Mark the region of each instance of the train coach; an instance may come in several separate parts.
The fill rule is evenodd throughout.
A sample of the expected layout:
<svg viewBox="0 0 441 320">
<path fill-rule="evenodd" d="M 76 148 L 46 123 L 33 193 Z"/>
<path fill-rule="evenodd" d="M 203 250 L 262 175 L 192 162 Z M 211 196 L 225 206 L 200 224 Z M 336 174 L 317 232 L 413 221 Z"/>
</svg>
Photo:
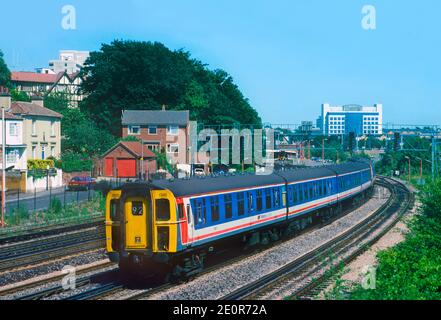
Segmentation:
<svg viewBox="0 0 441 320">
<path fill-rule="evenodd" d="M 240 244 L 245 247 L 261 244 L 265 245 L 286 235 L 293 235 L 318 220 L 323 221 L 341 213 L 342 207 L 364 198 L 372 190 L 375 172 L 371 164 L 366 162 L 351 161 L 344 164 L 280 171 L 267 175 L 242 174 L 225 176 L 128 183 L 117 189 L 111 190 L 106 196 L 106 250 L 111 261 L 118 262 L 122 272 L 132 272 L 136 270 L 164 272 L 175 277 L 189 276 L 200 271 L 208 254 Z"/>
</svg>

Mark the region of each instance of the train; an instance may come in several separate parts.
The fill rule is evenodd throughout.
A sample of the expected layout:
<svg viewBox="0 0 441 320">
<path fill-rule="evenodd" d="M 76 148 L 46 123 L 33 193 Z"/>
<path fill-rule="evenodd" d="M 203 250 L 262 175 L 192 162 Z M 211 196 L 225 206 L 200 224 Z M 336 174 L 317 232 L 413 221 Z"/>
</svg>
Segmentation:
<svg viewBox="0 0 441 320">
<path fill-rule="evenodd" d="M 201 271 L 208 256 L 218 251 L 240 246 L 247 248 L 259 245 L 265 245 L 289 235 L 294 235 L 306 228 L 316 221 L 320 222 L 327 221 L 342 212 L 342 208 L 367 198 L 372 191 L 375 178 L 375 170 L 372 164 L 366 161 L 349 161 L 343 164 L 338 164 L 276 171 L 269 175 L 245 174 L 199 177 L 169 180 L 129 182 L 108 192 L 106 198 L 105 226 L 106 238 L 106 251 L 110 260 L 118 263 L 121 271 L 126 273 L 141 272 L 160 272 L 172 277 L 189 277 Z"/>
</svg>

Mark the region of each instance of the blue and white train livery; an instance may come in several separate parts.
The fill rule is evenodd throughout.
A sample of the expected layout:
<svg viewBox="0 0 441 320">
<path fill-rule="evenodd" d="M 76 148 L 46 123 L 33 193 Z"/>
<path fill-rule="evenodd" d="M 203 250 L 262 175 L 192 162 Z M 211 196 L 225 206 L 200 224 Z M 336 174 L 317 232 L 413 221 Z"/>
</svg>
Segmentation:
<svg viewBox="0 0 441 320">
<path fill-rule="evenodd" d="M 316 220 L 322 221 L 339 214 L 344 206 L 364 197 L 371 191 L 375 176 L 374 168 L 369 162 L 352 161 L 345 164 L 281 171 L 268 175 L 256 175 L 252 174 L 184 179 L 134 183 L 129 183 L 108 193 L 106 207 L 106 229 L 107 251 L 111 260 L 119 262 L 121 269 L 137 266 L 163 270 L 167 265 L 176 275 L 189 274 L 200 269 L 207 254 L 232 245 L 234 240 L 249 246 L 268 243 L 286 234 L 292 234 L 305 228 Z"/>
</svg>

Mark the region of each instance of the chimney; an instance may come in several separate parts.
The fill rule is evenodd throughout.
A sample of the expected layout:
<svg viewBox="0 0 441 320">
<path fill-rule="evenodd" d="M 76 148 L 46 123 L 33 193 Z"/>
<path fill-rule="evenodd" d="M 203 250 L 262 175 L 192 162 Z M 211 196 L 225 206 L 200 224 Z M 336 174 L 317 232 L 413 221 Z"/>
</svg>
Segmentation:
<svg viewBox="0 0 441 320">
<path fill-rule="evenodd" d="M 4 106 L 5 110 L 9 110 L 11 107 L 11 97 L 7 89 L 0 86 L 0 108 Z"/>
<path fill-rule="evenodd" d="M 32 96 L 31 99 L 31 103 L 36 104 L 42 107 L 44 107 L 44 102 L 42 97 L 38 96 Z"/>
</svg>

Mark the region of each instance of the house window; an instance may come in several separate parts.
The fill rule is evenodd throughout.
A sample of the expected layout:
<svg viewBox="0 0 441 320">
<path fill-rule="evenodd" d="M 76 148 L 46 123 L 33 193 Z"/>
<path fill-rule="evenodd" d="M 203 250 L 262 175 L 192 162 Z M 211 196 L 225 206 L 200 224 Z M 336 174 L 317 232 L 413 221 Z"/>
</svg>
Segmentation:
<svg viewBox="0 0 441 320">
<path fill-rule="evenodd" d="M 179 151 L 179 145 L 177 144 L 167 144 L 167 152 L 170 153 L 178 153 Z"/>
<path fill-rule="evenodd" d="M 53 146 L 51 146 L 51 156 L 54 157 L 55 157 L 55 147 Z"/>
<path fill-rule="evenodd" d="M 154 151 L 159 151 L 159 145 L 153 144 L 147 144 L 148 149 Z"/>
<path fill-rule="evenodd" d="M 129 126 L 128 129 L 128 133 L 134 135 L 139 135 L 140 133 L 140 126 Z"/>
<path fill-rule="evenodd" d="M 148 133 L 151 134 L 157 134 L 157 127 L 155 126 L 149 126 L 148 129 Z"/>
<path fill-rule="evenodd" d="M 10 150 L 6 155 L 6 162 L 9 163 L 16 163 L 18 159 L 18 150 Z"/>
<path fill-rule="evenodd" d="M 52 137 L 55 136 L 55 121 L 51 121 L 51 135 Z"/>
<path fill-rule="evenodd" d="M 167 129 L 167 134 L 172 135 L 178 135 L 178 126 L 168 126 Z"/>
<path fill-rule="evenodd" d="M 35 137 L 36 133 L 36 120 L 32 120 L 32 135 L 34 135 Z"/>
<path fill-rule="evenodd" d="M 44 161 L 45 157 L 45 146 L 41 146 L 41 159 L 43 159 Z"/>
<path fill-rule="evenodd" d="M 10 136 L 18 136 L 18 127 L 17 123 L 10 123 L 9 128 L 10 133 L 9 131 Z"/>
<path fill-rule="evenodd" d="M 36 157 L 36 146 L 32 146 L 32 158 L 35 159 Z"/>
</svg>

